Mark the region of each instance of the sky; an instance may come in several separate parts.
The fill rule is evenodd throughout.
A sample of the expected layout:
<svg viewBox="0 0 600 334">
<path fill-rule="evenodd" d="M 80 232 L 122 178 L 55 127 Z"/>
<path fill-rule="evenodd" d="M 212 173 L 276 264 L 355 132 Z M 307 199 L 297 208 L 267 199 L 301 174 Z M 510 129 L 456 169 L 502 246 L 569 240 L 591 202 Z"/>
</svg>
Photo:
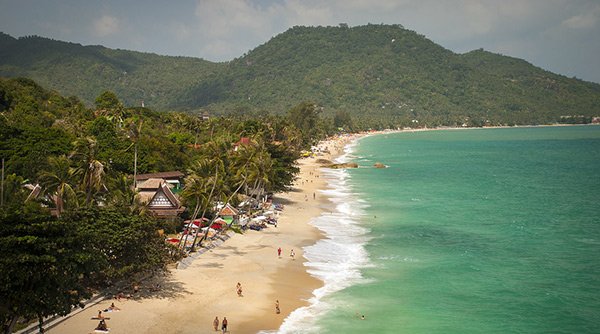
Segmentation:
<svg viewBox="0 0 600 334">
<path fill-rule="evenodd" d="M 457 53 L 462 53 L 481 48 L 489 51 L 523 59 L 544 69 L 567 76 L 600 83 L 600 0 L 148 0 L 0 0 L 0 31 L 16 37 L 35 35 L 87 45 L 95 45 L 175 56 L 191 56 L 213 61 L 228 61 L 238 57 L 294 26 L 334 26 L 343 23 L 353 26 L 371 24 L 400 24 L 425 36 L 440 45 Z"/>
</svg>

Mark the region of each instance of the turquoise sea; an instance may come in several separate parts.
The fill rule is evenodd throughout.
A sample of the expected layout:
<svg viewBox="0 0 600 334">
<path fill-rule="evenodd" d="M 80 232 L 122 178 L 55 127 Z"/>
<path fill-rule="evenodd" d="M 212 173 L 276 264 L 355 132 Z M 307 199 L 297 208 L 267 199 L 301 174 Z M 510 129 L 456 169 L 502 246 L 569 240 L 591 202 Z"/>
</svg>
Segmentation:
<svg viewBox="0 0 600 334">
<path fill-rule="evenodd" d="M 405 132 L 365 137 L 350 147 L 342 160 L 358 161 L 360 169 L 325 172 L 330 188 L 323 193 L 332 199 L 324 215 L 313 221 L 328 237 L 305 249 L 309 272 L 325 281 L 325 286 L 315 292 L 311 305 L 293 312 L 279 330 L 286 333 L 600 333 L 600 126 L 574 126 Z M 390 166 L 385 169 L 371 168 L 376 161 Z"/>
</svg>

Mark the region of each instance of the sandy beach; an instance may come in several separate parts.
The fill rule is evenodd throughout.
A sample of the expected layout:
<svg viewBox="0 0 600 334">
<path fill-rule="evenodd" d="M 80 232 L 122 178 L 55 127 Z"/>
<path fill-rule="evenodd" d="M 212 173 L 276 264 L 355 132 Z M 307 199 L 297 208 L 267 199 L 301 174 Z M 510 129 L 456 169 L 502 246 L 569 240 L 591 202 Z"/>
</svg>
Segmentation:
<svg viewBox="0 0 600 334">
<path fill-rule="evenodd" d="M 225 316 L 228 321 L 228 331 L 232 333 L 256 333 L 261 330 L 277 330 L 285 318 L 295 309 L 305 305 L 315 289 L 322 286 L 322 282 L 308 274 L 305 267 L 302 247 L 313 244 L 322 237 L 319 231 L 309 223 L 311 219 L 320 215 L 323 204 L 327 204 L 327 199 L 318 192 L 326 187 L 326 182 L 320 175 L 317 158 L 332 159 L 341 154 L 344 146 L 353 136 L 328 141 L 321 144 L 330 150 L 329 154 L 299 160 L 300 174 L 292 191 L 274 197 L 273 202 L 284 204 L 285 208 L 280 214 L 277 227 L 271 226 L 261 231 L 248 230 L 242 235 L 230 233 L 231 237 L 221 245 L 195 258 L 187 268 L 172 269 L 164 278 L 151 280 L 141 285 L 137 296 L 129 300 L 106 300 L 69 318 L 48 331 L 52 333 L 92 333 L 99 321 L 90 319 L 98 315 L 98 310 L 107 309 L 113 302 L 121 310 L 114 312 L 104 312 L 111 333 L 214 333 L 213 322 L 215 315 L 221 321 Z M 239 281 L 243 289 L 242 297 L 236 294 L 236 285 Z M 281 313 L 275 314 L 275 300 L 279 300 Z M 281 258 L 276 253 L 280 246 L 282 250 Z M 289 254 L 293 248 L 295 255 L 293 259 Z M 155 287 L 156 282 L 160 284 L 160 289 Z"/>
</svg>

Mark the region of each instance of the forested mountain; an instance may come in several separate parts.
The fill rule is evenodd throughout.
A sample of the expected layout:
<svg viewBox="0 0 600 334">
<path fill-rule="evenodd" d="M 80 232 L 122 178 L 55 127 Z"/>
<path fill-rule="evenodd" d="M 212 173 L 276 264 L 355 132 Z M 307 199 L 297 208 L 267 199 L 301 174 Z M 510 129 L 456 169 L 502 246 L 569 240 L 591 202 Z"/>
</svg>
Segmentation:
<svg viewBox="0 0 600 334">
<path fill-rule="evenodd" d="M 369 25 L 350 28 L 342 24 L 338 27 L 293 27 L 241 57 L 226 63 L 215 63 L 193 58 L 170 57 L 67 43 L 35 37 L 15 39 L 6 35 L 0 37 L 0 76 L 28 76 L 64 94 L 78 95 L 88 102 L 103 89 L 113 90 L 129 105 L 139 104 L 143 99 L 152 109 L 205 110 L 216 113 L 236 113 L 256 111 L 282 113 L 303 101 L 311 101 L 323 107 L 324 114 L 332 116 L 337 112 L 347 112 L 360 124 L 409 125 L 413 119 L 429 125 L 537 124 L 557 121 L 561 115 L 583 115 L 588 117 L 600 115 L 600 85 L 551 73 L 519 59 L 477 50 L 462 54 L 456 54 L 399 25 Z"/>
<path fill-rule="evenodd" d="M 102 91 L 109 90 L 115 92 L 128 106 L 140 106 L 142 102 L 154 109 L 167 110 L 173 103 L 173 97 L 178 95 L 182 88 L 197 84 L 203 80 L 216 80 L 218 71 L 223 65 L 196 58 L 182 57 L 170 57 L 125 50 L 115 50 L 99 46 L 85 46 L 33 36 L 16 39 L 8 35 L 0 33 L 0 76 L 9 77 L 29 77 L 43 86 L 56 90 L 66 96 L 77 96 L 91 106 L 94 100 Z"/>
</svg>

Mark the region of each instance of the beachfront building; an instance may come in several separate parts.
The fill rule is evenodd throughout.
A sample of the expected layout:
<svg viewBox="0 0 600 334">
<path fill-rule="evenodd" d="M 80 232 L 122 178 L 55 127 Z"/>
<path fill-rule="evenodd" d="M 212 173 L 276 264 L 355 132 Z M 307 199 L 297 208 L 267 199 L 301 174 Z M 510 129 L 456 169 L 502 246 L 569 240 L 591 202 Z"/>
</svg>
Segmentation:
<svg viewBox="0 0 600 334">
<path fill-rule="evenodd" d="M 239 214 L 238 210 L 236 209 L 228 203 L 228 204 L 223 207 L 219 210 L 218 216 L 219 216 L 229 224 L 230 223 L 235 219 L 237 219 Z"/>
<path fill-rule="evenodd" d="M 182 188 L 182 183 L 184 176 L 183 172 L 177 171 L 166 171 L 168 172 L 163 172 L 143 174 L 136 175 L 136 188 L 137 188 L 146 181 L 150 179 L 163 179 L 167 183 L 174 186 L 170 188 L 174 193 L 178 193 Z"/>
<path fill-rule="evenodd" d="M 139 183 L 136 189 L 138 192 L 137 197 L 141 202 L 145 204 L 150 212 L 157 217 L 164 218 L 175 218 L 185 210 L 176 194 L 172 190 L 176 185 L 161 178 L 151 178 Z"/>
</svg>

